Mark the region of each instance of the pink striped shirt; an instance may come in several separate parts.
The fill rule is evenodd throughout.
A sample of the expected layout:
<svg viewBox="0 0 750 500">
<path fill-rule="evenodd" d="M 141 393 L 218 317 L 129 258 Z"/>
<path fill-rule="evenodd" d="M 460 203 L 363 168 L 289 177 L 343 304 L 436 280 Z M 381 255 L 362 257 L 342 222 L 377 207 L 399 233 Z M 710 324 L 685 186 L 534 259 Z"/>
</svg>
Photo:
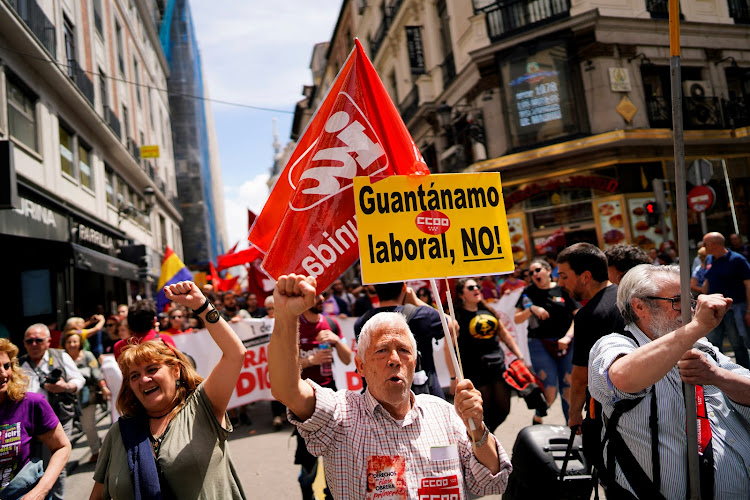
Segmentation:
<svg viewBox="0 0 750 500">
<path fill-rule="evenodd" d="M 388 499 L 417 498 L 426 493 L 434 492 L 435 485 L 451 483 L 451 494 L 445 498 L 467 498 L 467 489 L 478 495 L 500 494 L 505 490 L 512 467 L 505 450 L 496 440 L 501 471 L 494 475 L 476 459 L 465 426 L 452 405 L 432 395 L 412 395 L 412 408 L 403 421 L 396 421 L 367 390 L 364 394 L 341 390 L 337 392 L 321 387 L 308 379 L 316 394 L 315 411 L 309 419 L 301 423 L 290 410 L 287 415 L 305 440 L 309 451 L 316 456 L 323 456 L 327 482 L 335 499 L 384 498 Z"/>
</svg>

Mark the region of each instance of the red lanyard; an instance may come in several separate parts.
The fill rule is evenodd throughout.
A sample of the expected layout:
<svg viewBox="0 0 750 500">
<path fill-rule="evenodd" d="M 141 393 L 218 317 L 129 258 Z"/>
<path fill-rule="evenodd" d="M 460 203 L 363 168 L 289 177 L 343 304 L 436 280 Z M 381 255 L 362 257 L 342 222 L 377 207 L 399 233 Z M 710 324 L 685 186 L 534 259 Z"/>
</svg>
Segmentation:
<svg viewBox="0 0 750 500">
<path fill-rule="evenodd" d="M 712 436 L 711 428 L 706 409 L 703 386 L 697 384 L 695 387 L 696 398 L 697 418 L 698 444 L 698 450 L 700 455 L 702 455 L 708 446 Z"/>
</svg>

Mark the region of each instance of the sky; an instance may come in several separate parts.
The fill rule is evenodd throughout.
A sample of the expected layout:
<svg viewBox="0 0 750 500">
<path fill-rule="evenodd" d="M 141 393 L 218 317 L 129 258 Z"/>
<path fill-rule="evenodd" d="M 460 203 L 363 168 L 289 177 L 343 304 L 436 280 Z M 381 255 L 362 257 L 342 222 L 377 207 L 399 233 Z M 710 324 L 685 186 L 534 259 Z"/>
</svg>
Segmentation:
<svg viewBox="0 0 750 500">
<path fill-rule="evenodd" d="M 259 214 L 270 190 L 266 186 L 273 160 L 273 118 L 277 120 L 278 137 L 282 147 L 289 141 L 294 108 L 297 102 L 302 99 L 302 87 L 313 83 L 309 67 L 315 43 L 330 41 L 343 0 L 285 0 L 274 2 L 263 0 L 192 0 L 190 4 L 203 64 L 204 75 L 211 99 L 276 110 L 266 111 L 211 102 L 219 148 L 229 247 L 239 240 L 241 249 L 246 245 L 248 208 Z"/>
</svg>

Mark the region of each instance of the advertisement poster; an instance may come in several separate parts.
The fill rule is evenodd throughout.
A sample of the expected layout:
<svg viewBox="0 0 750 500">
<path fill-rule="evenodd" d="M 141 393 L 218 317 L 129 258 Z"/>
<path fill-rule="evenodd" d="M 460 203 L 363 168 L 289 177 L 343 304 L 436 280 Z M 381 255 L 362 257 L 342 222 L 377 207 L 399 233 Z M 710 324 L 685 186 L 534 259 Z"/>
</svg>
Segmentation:
<svg viewBox="0 0 750 500">
<path fill-rule="evenodd" d="M 611 200 L 599 201 L 596 205 L 598 216 L 598 221 L 601 229 L 604 245 L 604 249 L 606 249 L 626 241 L 625 222 L 626 218 L 623 213 L 623 207 L 620 200 Z"/>
<path fill-rule="evenodd" d="M 642 197 L 634 197 L 628 199 L 628 212 L 630 220 L 632 232 L 632 243 L 647 251 L 653 248 L 659 250 L 660 246 L 663 242 L 674 240 L 674 234 L 671 217 L 668 212 L 662 215 L 662 219 L 665 224 L 664 230 L 661 225 L 653 226 L 649 226 L 646 220 L 646 213 L 643 206 L 646 201 L 654 201 L 652 196 L 644 196 Z"/>
</svg>

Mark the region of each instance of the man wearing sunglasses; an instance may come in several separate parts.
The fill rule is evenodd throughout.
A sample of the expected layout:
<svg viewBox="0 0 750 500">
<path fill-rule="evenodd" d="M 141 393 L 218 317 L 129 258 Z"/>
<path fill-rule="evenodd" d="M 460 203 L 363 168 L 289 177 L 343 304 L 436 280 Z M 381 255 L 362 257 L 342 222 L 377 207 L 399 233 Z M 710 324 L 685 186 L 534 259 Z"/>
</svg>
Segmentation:
<svg viewBox="0 0 750 500">
<path fill-rule="evenodd" d="M 24 335 L 24 343 L 27 353 L 19 358 L 19 363 L 29 379 L 28 391 L 45 395 L 58 418 L 67 437 L 70 438 L 73 430 L 73 422 L 77 409 L 76 393 L 84 386 L 85 380 L 72 359 L 65 351 L 57 349 L 50 349 L 50 332 L 47 326 L 43 324 L 34 324 L 27 329 Z M 50 493 L 50 498 L 63 500 L 64 496 L 64 484 L 66 471 L 64 467 Z M 41 447 L 45 466 L 51 455 L 47 447 Z"/>
<path fill-rule="evenodd" d="M 607 498 L 685 498 L 689 487 L 686 424 L 683 383 L 695 384 L 696 402 L 699 426 L 698 440 L 700 479 L 703 498 L 746 498 L 750 487 L 750 441 L 746 430 L 750 427 L 750 372 L 720 353 L 704 337 L 722 321 L 734 301 L 719 294 L 705 294 L 689 304 L 695 304 L 692 320 L 683 326 L 679 268 L 674 266 L 639 265 L 627 272 L 618 286 L 617 304 L 626 325 L 622 334 L 615 333 L 602 338 L 592 348 L 589 360 L 589 389 L 593 397 L 601 403 L 607 424 L 602 431 L 606 468 L 602 475 L 608 485 Z"/>
</svg>

